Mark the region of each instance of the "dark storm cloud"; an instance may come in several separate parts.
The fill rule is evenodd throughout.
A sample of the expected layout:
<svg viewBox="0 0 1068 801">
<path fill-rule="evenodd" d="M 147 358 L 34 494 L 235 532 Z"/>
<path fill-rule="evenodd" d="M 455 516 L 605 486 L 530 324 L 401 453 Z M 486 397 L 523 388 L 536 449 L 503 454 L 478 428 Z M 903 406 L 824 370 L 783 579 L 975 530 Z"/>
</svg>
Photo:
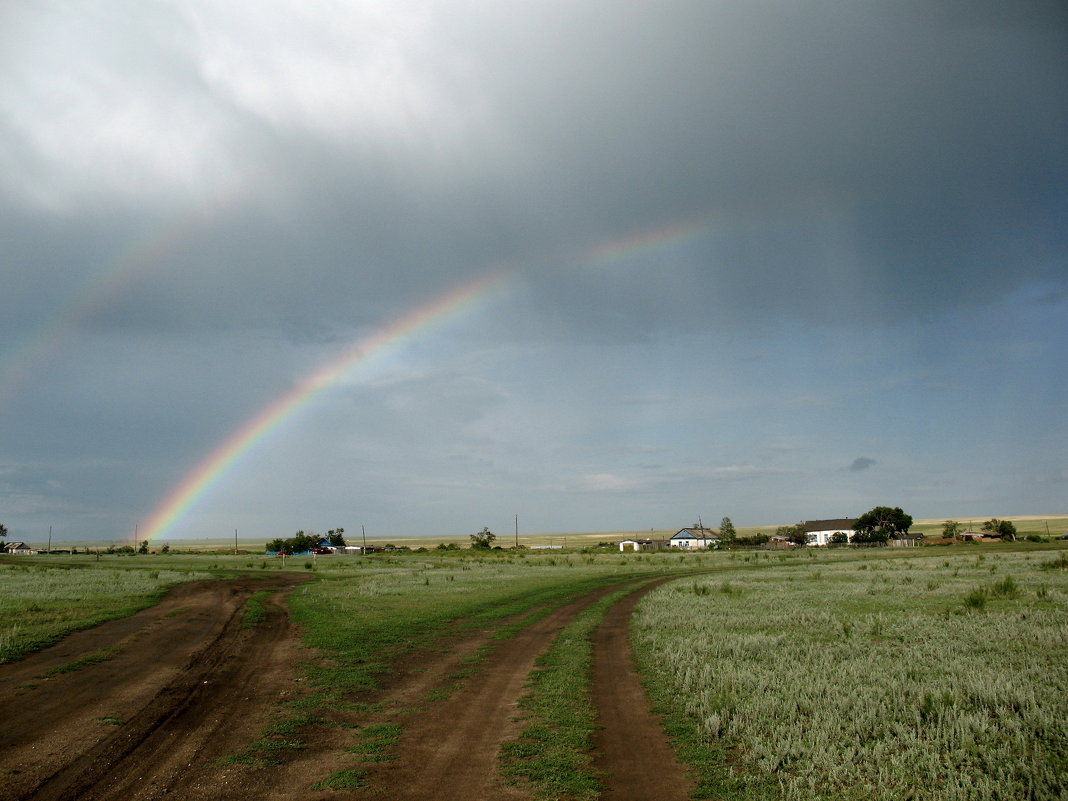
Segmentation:
<svg viewBox="0 0 1068 801">
<path fill-rule="evenodd" d="M 713 232 L 683 258 L 692 280 L 685 293 L 661 298 L 662 276 L 677 266 L 648 258 L 647 295 L 607 296 L 603 306 L 631 321 L 675 311 L 690 319 L 703 308 L 706 320 L 740 321 L 736 310 L 762 307 L 770 314 L 835 314 L 852 319 L 892 319 L 949 303 L 983 303 L 1025 281 L 1064 277 L 1064 238 L 1054 214 L 1068 165 L 1059 135 L 1067 120 L 1064 21 L 1054 10 L 1008 25 L 885 8 L 817 5 L 771 15 L 765 8 L 733 9 L 732 26 L 718 28 L 708 5 L 655 19 L 615 16 L 603 36 L 628 57 L 597 60 L 597 46 L 580 68 L 578 43 L 557 41 L 509 42 L 508 50 L 528 71 L 499 86 L 527 145 L 541 156 L 537 196 L 555 213 L 581 219 L 608 237 L 633 227 L 654 227 L 683 208 L 707 210 Z M 676 45 L 667 52 L 656 44 L 660 36 Z M 679 26 L 666 33 L 662 19 Z"/>
<path fill-rule="evenodd" d="M 421 88 L 439 99 L 395 129 L 378 117 L 353 121 L 352 137 L 339 136 L 316 118 L 300 120 L 228 88 L 227 74 L 184 85 L 213 110 L 203 147 L 220 149 L 232 167 L 271 177 L 250 187 L 218 231 L 208 226 L 165 258 L 158 272 L 132 291 L 116 318 L 136 323 L 135 307 L 164 324 L 221 327 L 274 320 L 296 332 L 302 320 L 373 321 L 491 267 L 514 264 L 561 317 L 637 334 L 677 317 L 738 326 L 759 306 L 769 316 L 835 315 L 841 318 L 891 320 L 958 303 L 984 303 L 1030 280 L 1064 281 L 1065 234 L 1058 222 L 1068 168 L 1061 132 L 1068 127 L 1065 24 L 1056 6 L 1032 6 L 1018 14 L 953 14 L 945 7 L 671 3 L 623 10 L 586 4 L 546 12 L 535 3 L 434 18 L 431 47 L 445 55 L 421 57 L 442 71 Z M 682 250 L 654 251 L 609 277 L 574 274 L 589 248 L 694 218 L 708 223 Z M 358 77 L 353 86 L 309 87 L 308 95 L 338 93 L 342 131 L 348 93 L 361 89 Z M 168 69 L 157 85 L 177 93 L 196 68 Z M 285 197 L 264 216 L 259 192 Z"/>
<path fill-rule="evenodd" d="M 239 5 L 193 0 L 178 5 L 102 3 L 91 15 L 75 3 L 6 9 L 0 39 L 0 252 L 0 330 L 4 335 L 0 443 L 11 463 L 6 491 L 47 499 L 49 460 L 70 503 L 107 505 L 107 479 L 76 477 L 93 458 L 123 488 L 121 506 L 148 506 L 227 433 L 350 343 L 479 275 L 507 273 L 505 300 L 478 310 L 434 356 L 405 354 L 404 370 L 358 391 L 272 471 L 333 471 L 323 452 L 375 453 L 374 474 L 402 480 L 416 469 L 398 454 L 426 451 L 419 484 L 467 487 L 473 498 L 509 469 L 533 488 L 664 489 L 636 466 L 654 459 L 707 477 L 744 476 L 756 484 L 791 475 L 787 454 L 776 452 L 757 470 L 748 460 L 788 441 L 794 454 L 834 439 L 827 463 L 847 465 L 855 452 L 876 452 L 882 477 L 893 471 L 868 430 L 896 439 L 880 407 L 911 398 L 898 423 L 934 402 L 915 363 L 952 373 L 961 355 L 990 370 L 955 333 L 1011 306 L 1028 340 L 997 352 L 1027 354 L 1021 374 L 1044 365 L 1042 321 L 1019 310 L 1022 286 L 1060 307 L 1068 287 L 1068 148 L 1068 21 L 1060 3 L 671 3 L 351 3 L 329 9 L 277 0 L 249 13 Z M 607 414 L 605 387 L 652 401 Z M 865 388 L 901 377 L 893 392 L 871 398 Z M 996 398 L 976 401 L 993 419 L 1004 407 Z M 864 456 L 843 470 L 861 473 L 876 463 Z M 759 499 L 783 495 L 760 484 Z"/>
</svg>

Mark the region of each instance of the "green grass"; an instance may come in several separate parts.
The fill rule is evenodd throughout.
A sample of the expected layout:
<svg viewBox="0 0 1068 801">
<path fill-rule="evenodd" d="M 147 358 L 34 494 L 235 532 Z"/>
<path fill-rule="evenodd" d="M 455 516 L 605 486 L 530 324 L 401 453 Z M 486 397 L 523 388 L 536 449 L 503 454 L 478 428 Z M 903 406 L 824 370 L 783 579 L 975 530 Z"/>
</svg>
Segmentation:
<svg viewBox="0 0 1068 801">
<path fill-rule="evenodd" d="M 359 731 L 357 743 L 348 750 L 364 762 L 376 762 L 391 761 L 394 757 L 388 752 L 396 743 L 402 732 L 402 727 L 394 722 L 387 722 L 362 727 Z"/>
<path fill-rule="evenodd" d="M 36 678 L 46 679 L 54 676 L 77 671 L 89 666 L 111 660 L 122 651 L 117 648 L 105 648 L 85 655 L 69 663 L 51 669 L 37 676 Z"/>
<path fill-rule="evenodd" d="M 608 570 L 572 564 L 547 567 L 537 559 L 492 556 L 462 559 L 400 557 L 376 569 L 351 572 L 323 573 L 320 581 L 303 585 L 290 595 L 290 608 L 296 621 L 306 629 L 305 643 L 326 656 L 323 664 L 309 668 L 309 677 L 315 685 L 345 691 L 373 690 L 378 686 L 378 679 L 403 653 L 426 645 L 444 633 L 479 627 L 499 627 L 505 618 L 524 615 L 532 616 L 509 627 L 528 625 L 548 607 L 622 579 L 631 572 L 618 573 L 614 565 Z M 452 581 L 424 581 L 426 574 L 451 569 Z M 502 630 L 500 636 L 509 636 L 509 630 Z"/>
<path fill-rule="evenodd" d="M 738 593 L 695 593 L 692 580 L 672 583 L 642 599 L 632 623 L 632 637 L 645 681 L 680 753 L 702 780 L 696 797 L 757 800 L 901 799 L 1058 798 L 1068 795 L 1068 673 L 1063 669 L 1065 620 L 1068 615 L 1068 576 L 1043 569 L 1047 553 L 1018 550 L 938 553 L 933 547 L 903 557 L 884 552 L 813 555 L 818 571 L 797 560 L 735 572 L 729 582 Z"/>
<path fill-rule="evenodd" d="M 729 799 L 933 799 L 1059 797 L 1068 793 L 1068 684 L 1063 667 L 1063 626 L 1068 607 L 1068 552 L 1053 544 L 1027 543 L 908 549 L 708 553 L 428 552 L 317 560 L 314 580 L 294 588 L 288 603 L 310 649 L 305 672 L 274 709 L 257 742 L 225 761 L 256 766 L 281 765 L 288 754 L 303 748 L 311 726 L 358 724 L 349 753 L 367 762 L 388 759 L 400 735 L 403 710 L 378 708 L 374 694 L 384 676 L 421 649 L 448 647 L 449 636 L 475 629 L 490 632 L 490 643 L 451 675 L 440 696 L 475 678 L 491 648 L 569 599 L 632 578 L 699 571 L 642 599 L 631 636 L 651 693 L 680 754 L 699 776 L 698 797 Z M 51 561 L 0 561 L 0 599 L 13 622 L 0 630 L 0 661 L 73 630 L 150 605 L 173 581 L 276 570 L 281 564 L 241 556 L 170 556 L 113 558 L 61 567 Z M 541 797 L 594 798 L 599 785 L 589 766 L 589 634 L 607 607 L 598 604 L 576 619 L 532 676 L 524 737 L 507 747 L 503 766 Z M 316 788 L 373 792 L 363 768 L 322 778 Z M 262 595 L 246 607 L 246 625 L 266 612 Z"/>
<path fill-rule="evenodd" d="M 180 582 L 210 577 L 210 574 L 163 570 L 147 561 L 142 569 L 99 567 L 86 563 L 62 564 L 58 566 L 21 556 L 17 561 L 0 561 L 0 605 L 4 610 L 4 620 L 0 624 L 0 663 L 10 662 L 55 643 L 67 634 L 132 614 L 157 603 L 167 589 Z"/>
<path fill-rule="evenodd" d="M 347 769 L 334 772 L 330 776 L 311 785 L 309 789 L 314 790 L 332 790 L 337 791 L 356 790 L 365 788 L 367 771 L 362 769 Z"/>
<path fill-rule="evenodd" d="M 266 621 L 267 617 L 265 603 L 272 595 L 271 591 L 264 590 L 254 593 L 247 599 L 242 620 L 242 628 L 249 629 L 254 628 L 258 625 Z"/>
<path fill-rule="evenodd" d="M 289 597 L 291 612 L 306 631 L 305 640 L 320 658 L 306 667 L 307 684 L 318 692 L 322 711 L 352 709 L 355 700 L 376 689 L 382 676 L 404 663 L 405 655 L 421 649 L 441 647 L 451 633 L 460 634 L 471 629 L 490 630 L 490 642 L 464 661 L 446 684 L 429 692 L 428 702 L 441 701 L 477 674 L 488 653 L 502 640 L 511 637 L 558 605 L 599 588 L 650 572 L 649 564 L 611 560 L 593 566 L 567 556 L 489 553 L 476 555 L 449 553 L 443 556 L 410 554 L 378 561 L 374 567 L 361 567 L 348 571 L 320 572 L 320 580 L 297 588 Z M 391 743 L 380 743 L 382 752 L 371 761 L 387 758 Z M 354 747 L 357 753 L 366 748 L 366 741 L 358 740 Z"/>
</svg>

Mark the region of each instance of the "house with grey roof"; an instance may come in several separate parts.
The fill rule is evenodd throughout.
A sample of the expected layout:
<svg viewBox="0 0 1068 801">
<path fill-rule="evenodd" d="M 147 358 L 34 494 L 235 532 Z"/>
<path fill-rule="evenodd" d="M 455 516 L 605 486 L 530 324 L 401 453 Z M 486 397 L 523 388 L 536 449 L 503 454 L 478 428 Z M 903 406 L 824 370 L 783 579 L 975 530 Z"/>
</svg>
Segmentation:
<svg viewBox="0 0 1068 801">
<path fill-rule="evenodd" d="M 685 528 L 678 531 L 669 541 L 670 547 L 688 550 L 718 547 L 721 541 L 717 532 L 711 529 L 701 528 Z"/>
<path fill-rule="evenodd" d="M 832 536 L 839 533 L 846 535 L 847 541 L 853 541 L 855 519 L 829 519 L 827 520 L 810 520 L 803 523 L 809 545 L 815 545 L 824 546 L 830 544 Z"/>
</svg>

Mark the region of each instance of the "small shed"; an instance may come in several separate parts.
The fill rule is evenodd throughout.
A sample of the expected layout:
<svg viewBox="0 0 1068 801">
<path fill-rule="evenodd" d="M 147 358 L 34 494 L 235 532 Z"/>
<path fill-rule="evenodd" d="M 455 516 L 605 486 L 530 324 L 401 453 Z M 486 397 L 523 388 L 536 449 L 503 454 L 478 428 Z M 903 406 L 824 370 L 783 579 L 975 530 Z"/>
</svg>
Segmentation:
<svg viewBox="0 0 1068 801">
<path fill-rule="evenodd" d="M 909 532 L 905 532 L 902 536 L 889 539 L 889 545 L 893 547 L 913 547 L 919 545 L 923 541 L 924 537 L 923 533 Z"/>
<path fill-rule="evenodd" d="M 18 541 L 14 542 L 5 543 L 3 552 L 5 553 L 17 555 L 31 555 L 36 553 L 36 550 L 32 548 L 24 542 Z"/>
</svg>

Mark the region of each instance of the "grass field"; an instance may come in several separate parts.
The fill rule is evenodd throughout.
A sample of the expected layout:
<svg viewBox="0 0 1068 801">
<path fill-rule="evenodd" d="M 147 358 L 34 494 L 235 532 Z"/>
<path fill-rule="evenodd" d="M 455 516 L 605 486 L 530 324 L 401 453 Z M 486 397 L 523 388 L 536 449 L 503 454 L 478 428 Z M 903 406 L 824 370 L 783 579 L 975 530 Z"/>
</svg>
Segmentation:
<svg viewBox="0 0 1068 801">
<path fill-rule="evenodd" d="M 304 686 L 312 688 L 299 708 L 280 710 L 276 725 L 288 744 L 349 691 L 373 688 L 382 672 L 409 649 L 429 644 L 448 626 L 494 628 L 504 638 L 539 609 L 625 578 L 687 572 L 640 602 L 631 634 L 645 678 L 683 758 L 702 776 L 698 797 L 732 799 L 872 799 L 1061 798 L 1068 790 L 1068 674 L 1062 667 L 1068 648 L 1068 551 L 1060 543 L 1028 543 L 887 549 L 620 554 L 616 551 L 404 552 L 357 558 L 288 559 L 287 568 L 311 572 L 318 578 L 290 595 L 291 610 L 321 658 L 307 664 Z M 13 659 L 69 631 L 146 606 L 175 581 L 280 570 L 282 560 L 248 556 L 170 554 L 157 556 L 21 557 L 0 561 L 0 602 L 10 613 L 0 634 L 0 659 Z M 596 783 L 581 758 L 568 767 L 553 754 L 561 742 L 580 755 L 590 728 L 582 690 L 588 683 L 586 637 L 603 610 L 598 608 L 576 623 L 542 664 L 546 682 L 568 681 L 568 704 L 542 704 L 551 694 L 535 681 L 525 705 L 529 714 L 548 720 L 559 737 L 523 755 L 544 799 L 564 785 L 583 798 L 596 798 Z M 265 731 L 265 749 L 281 735 Z M 255 626 L 254 604 L 245 622 Z"/>
<path fill-rule="evenodd" d="M 178 565 L 142 564 L 141 569 L 125 569 L 121 567 L 101 567 L 83 562 L 64 562 L 60 567 L 46 560 L 18 557 L 0 563 L 0 608 L 4 612 L 0 624 L 0 663 L 7 662 L 53 643 L 65 634 L 110 620 L 127 616 L 156 602 L 167 588 L 182 582 L 208 577 L 210 573 L 175 569 Z"/>
<path fill-rule="evenodd" d="M 868 555 L 811 552 L 807 560 L 755 559 L 741 569 L 670 584 L 642 600 L 631 633 L 647 680 L 681 747 L 703 776 L 701 797 L 724 799 L 1056 799 L 1068 793 L 1068 594 L 1068 551 L 992 551 L 979 546 L 972 550 L 927 548 L 904 557 L 884 552 Z"/>
</svg>

